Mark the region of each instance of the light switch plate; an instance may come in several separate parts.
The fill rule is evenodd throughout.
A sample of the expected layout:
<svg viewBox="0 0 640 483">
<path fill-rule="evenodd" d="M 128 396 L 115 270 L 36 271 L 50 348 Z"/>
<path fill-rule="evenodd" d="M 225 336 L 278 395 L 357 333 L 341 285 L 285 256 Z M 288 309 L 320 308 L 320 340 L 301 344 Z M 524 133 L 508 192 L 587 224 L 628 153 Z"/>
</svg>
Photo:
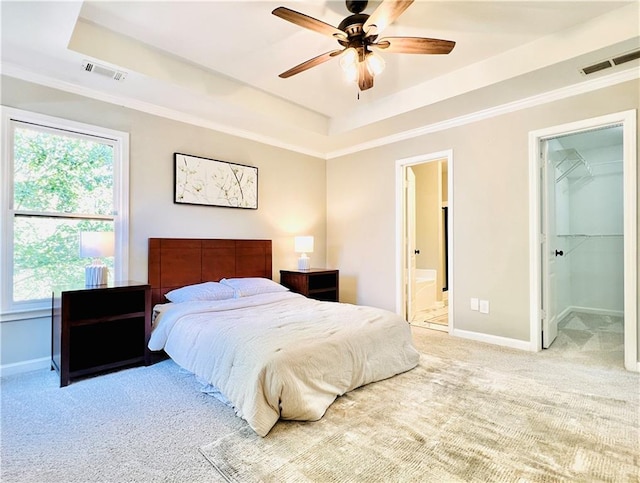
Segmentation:
<svg viewBox="0 0 640 483">
<path fill-rule="evenodd" d="M 489 312 L 489 301 L 485 300 L 480 300 L 479 303 L 479 310 L 481 313 L 488 314 Z"/>
<path fill-rule="evenodd" d="M 475 311 L 479 310 L 479 299 L 477 298 L 471 298 L 470 301 L 470 308 Z"/>
</svg>

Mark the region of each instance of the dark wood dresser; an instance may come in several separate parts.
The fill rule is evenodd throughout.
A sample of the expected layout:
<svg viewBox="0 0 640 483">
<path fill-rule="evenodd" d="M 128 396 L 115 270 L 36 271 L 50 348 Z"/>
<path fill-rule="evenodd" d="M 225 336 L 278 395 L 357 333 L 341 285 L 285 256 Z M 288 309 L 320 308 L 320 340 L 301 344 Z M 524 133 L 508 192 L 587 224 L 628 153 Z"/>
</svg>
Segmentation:
<svg viewBox="0 0 640 483">
<path fill-rule="evenodd" d="M 131 281 L 126 281 L 102 286 L 71 290 L 54 291 L 52 298 L 52 355 L 51 366 L 60 374 L 60 387 L 68 385 L 73 378 L 85 376 L 123 367 L 150 363 L 150 352 L 147 347 L 151 331 L 151 291 L 149 285 Z M 60 296 L 60 308 L 55 307 L 54 302 L 56 296 Z"/>
<path fill-rule="evenodd" d="M 337 302 L 339 299 L 339 270 L 334 270 L 313 268 L 308 270 L 280 270 L 280 283 L 294 292 L 319 300 Z"/>
</svg>

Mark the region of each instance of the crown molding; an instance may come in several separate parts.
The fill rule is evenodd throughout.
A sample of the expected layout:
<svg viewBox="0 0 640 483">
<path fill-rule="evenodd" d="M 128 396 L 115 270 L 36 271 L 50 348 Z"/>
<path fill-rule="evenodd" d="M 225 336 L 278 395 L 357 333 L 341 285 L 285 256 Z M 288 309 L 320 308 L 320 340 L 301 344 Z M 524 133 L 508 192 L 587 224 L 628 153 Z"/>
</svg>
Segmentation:
<svg viewBox="0 0 640 483">
<path fill-rule="evenodd" d="M 326 159 L 331 159 L 394 143 L 472 123 L 529 108 L 590 92 L 640 78 L 640 69 L 631 68 L 623 71 L 532 96 L 472 113 L 441 121 L 362 143 L 340 150 L 333 151 L 326 154 Z"/>
<path fill-rule="evenodd" d="M 174 109 L 167 108 L 125 96 L 115 96 L 47 76 L 29 71 L 12 64 L 0 63 L 0 72 L 4 75 L 86 97 L 136 110 L 161 117 L 217 131 L 223 133 L 279 148 L 322 159 L 326 159 L 325 153 L 301 146 L 283 142 L 275 138 L 209 120 L 198 116 L 194 116 Z"/>
<path fill-rule="evenodd" d="M 230 135 L 317 158 L 328 160 L 438 132 L 525 109 L 590 92 L 640 78 L 640 69 L 633 68 L 532 96 L 468 114 L 430 124 L 333 151 L 322 152 L 298 145 L 283 142 L 273 137 L 211 121 L 207 119 L 124 96 L 115 96 L 32 72 L 12 64 L 0 63 L 0 72 L 5 75 L 101 101 L 122 106 L 157 116 L 206 128 Z"/>
</svg>

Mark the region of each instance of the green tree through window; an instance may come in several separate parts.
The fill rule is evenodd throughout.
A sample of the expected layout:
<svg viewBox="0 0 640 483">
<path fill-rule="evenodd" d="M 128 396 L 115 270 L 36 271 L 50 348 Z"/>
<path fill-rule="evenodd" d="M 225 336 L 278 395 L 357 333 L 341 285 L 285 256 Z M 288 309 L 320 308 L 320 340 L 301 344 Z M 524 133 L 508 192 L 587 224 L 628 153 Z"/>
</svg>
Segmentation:
<svg viewBox="0 0 640 483">
<path fill-rule="evenodd" d="M 79 236 L 81 231 L 114 231 L 114 144 L 112 140 L 16 122 L 13 132 L 13 301 L 18 302 L 50 298 L 52 287 L 67 285 L 81 286 L 84 282 L 84 266 L 89 262 L 79 257 Z M 113 258 L 104 260 L 113 272 Z"/>
</svg>

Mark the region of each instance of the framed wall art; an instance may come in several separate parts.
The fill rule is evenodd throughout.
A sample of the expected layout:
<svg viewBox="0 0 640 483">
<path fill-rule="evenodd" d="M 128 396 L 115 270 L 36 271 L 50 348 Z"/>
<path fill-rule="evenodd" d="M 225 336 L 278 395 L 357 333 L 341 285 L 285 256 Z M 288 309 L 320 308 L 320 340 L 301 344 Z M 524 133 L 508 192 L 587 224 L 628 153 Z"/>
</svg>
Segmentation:
<svg viewBox="0 0 640 483">
<path fill-rule="evenodd" d="M 244 165 L 178 153 L 174 153 L 174 203 L 250 209 L 258 209 L 258 168 Z"/>
</svg>

